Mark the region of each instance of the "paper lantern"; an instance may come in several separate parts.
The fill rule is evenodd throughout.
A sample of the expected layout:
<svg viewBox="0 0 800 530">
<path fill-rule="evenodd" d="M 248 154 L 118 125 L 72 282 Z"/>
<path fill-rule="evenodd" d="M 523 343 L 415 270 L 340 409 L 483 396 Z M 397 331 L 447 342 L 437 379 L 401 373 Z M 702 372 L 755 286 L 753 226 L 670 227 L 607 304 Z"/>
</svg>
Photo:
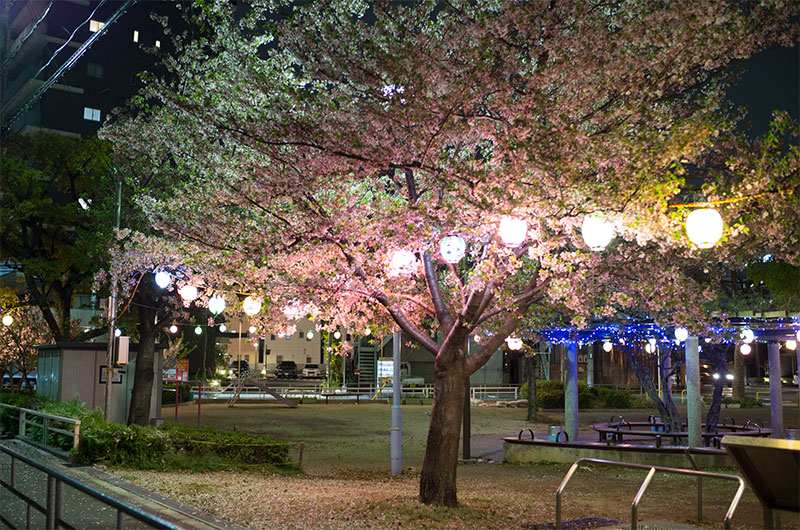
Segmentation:
<svg viewBox="0 0 800 530">
<path fill-rule="evenodd" d="M 684 342 L 688 339 L 689 333 L 687 329 L 682 327 L 681 327 L 674 329 L 674 335 L 676 339 L 680 342 Z"/>
<path fill-rule="evenodd" d="M 248 316 L 252 316 L 256 314 L 261 310 L 262 306 L 262 302 L 259 300 L 251 296 L 247 296 L 243 302 L 243 310 Z"/>
<path fill-rule="evenodd" d="M 178 292 L 182 299 L 186 302 L 190 302 L 196 299 L 198 295 L 198 291 L 197 287 L 193 285 L 187 284 L 180 288 Z"/>
<path fill-rule="evenodd" d="M 155 282 L 157 286 L 163 289 L 167 288 L 171 281 L 171 276 L 168 272 L 160 271 L 155 274 Z"/>
<path fill-rule="evenodd" d="M 409 275 L 414 273 L 416 269 L 417 259 L 415 255 L 410 251 L 401 249 L 393 251 L 391 255 L 388 273 L 390 276 L 395 277 L 403 275 Z"/>
<path fill-rule="evenodd" d="M 519 338 L 511 336 L 505 339 L 508 349 L 513 351 L 517 351 L 521 349 L 523 345 L 523 341 Z"/>
<path fill-rule="evenodd" d="M 785 347 L 790 350 L 796 350 L 797 348 L 797 342 L 794 340 L 787 340 L 785 344 Z"/>
<path fill-rule="evenodd" d="M 750 345 L 745 343 L 740 346 L 740 353 L 743 355 L 748 355 L 750 354 L 752 350 Z"/>
<path fill-rule="evenodd" d="M 587 215 L 583 221 L 581 229 L 582 236 L 584 241 L 589 248 L 594 251 L 603 251 L 614 237 L 614 230 L 613 225 L 600 216 L 596 215 Z"/>
<path fill-rule="evenodd" d="M 748 344 L 752 342 L 754 342 L 753 341 L 755 337 L 754 333 L 751 329 L 747 328 L 744 328 L 740 334 L 740 338 L 741 338 L 743 342 Z"/>
<path fill-rule="evenodd" d="M 458 263 L 462 259 L 465 254 L 466 248 L 466 243 L 460 236 L 445 236 L 440 242 L 440 254 L 445 261 L 452 264 Z"/>
<path fill-rule="evenodd" d="M 340 331 L 336 330 L 333 335 L 334 339 L 340 339 L 342 335 Z"/>
<path fill-rule="evenodd" d="M 218 328 L 220 332 L 225 333 L 227 329 L 227 326 L 223 323 L 224 324 L 220 324 Z"/>
<path fill-rule="evenodd" d="M 703 249 L 711 248 L 718 242 L 722 235 L 723 229 L 723 222 L 719 213 L 716 209 L 710 208 L 696 209 L 689 213 L 686 220 L 686 231 L 689 238 L 694 244 Z"/>
<path fill-rule="evenodd" d="M 169 327 L 169 332 L 173 334 L 176 334 L 178 331 L 178 327 L 174 324 Z"/>
<path fill-rule="evenodd" d="M 209 309 L 213 314 L 218 315 L 223 312 L 226 306 L 225 300 L 222 296 L 214 295 L 209 299 L 208 304 Z"/>
<path fill-rule="evenodd" d="M 202 334 L 202 327 L 200 326 L 196 326 L 194 330 L 195 334 L 198 335 Z"/>
<path fill-rule="evenodd" d="M 603 346 L 603 350 L 606 352 L 611 352 L 613 349 L 613 344 L 609 341 L 604 341 Z"/>
<path fill-rule="evenodd" d="M 3 325 L 7 326 L 11 326 L 13 322 L 13 317 L 9 314 L 7 314 L 3 316 L 2 321 Z"/>
<path fill-rule="evenodd" d="M 498 230 L 499 236 L 505 245 L 512 248 L 519 247 L 524 241 L 527 235 L 527 222 L 523 220 L 510 217 L 503 217 L 500 223 Z"/>
</svg>

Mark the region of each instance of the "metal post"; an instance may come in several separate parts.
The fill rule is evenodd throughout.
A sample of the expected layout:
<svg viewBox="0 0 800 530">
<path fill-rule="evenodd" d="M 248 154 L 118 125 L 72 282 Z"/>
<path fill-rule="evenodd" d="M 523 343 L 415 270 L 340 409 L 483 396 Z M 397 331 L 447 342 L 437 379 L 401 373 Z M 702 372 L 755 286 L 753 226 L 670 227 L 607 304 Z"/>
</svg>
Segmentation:
<svg viewBox="0 0 800 530">
<path fill-rule="evenodd" d="M 578 437 L 578 385 L 577 362 L 577 341 L 569 341 L 567 345 L 565 359 L 565 419 L 565 431 L 570 441 L 576 441 Z"/>
<path fill-rule="evenodd" d="M 117 316 L 117 282 L 116 278 L 112 277 L 112 282 L 108 308 L 109 324 L 106 366 L 105 401 L 104 402 L 104 417 L 107 422 L 110 418 L 110 414 L 112 387 L 115 340 L 115 336 Z M 120 226 L 121 210 L 121 201 L 122 181 L 118 176 L 116 182 L 116 193 L 114 215 L 114 224 L 115 230 L 119 230 Z"/>
<path fill-rule="evenodd" d="M 198 382 L 198 413 L 197 424 L 199 428 L 201 424 L 201 410 L 202 390 L 202 380 Z"/>
<path fill-rule="evenodd" d="M 465 392 L 462 423 L 462 457 L 465 461 L 471 459 L 471 423 L 470 394 L 470 377 L 467 375 L 465 383 Z M 466 358 L 469 354 L 469 335 L 465 342 L 465 348 L 464 355 Z"/>
<path fill-rule="evenodd" d="M 401 332 L 398 330 L 393 333 L 393 396 L 391 414 L 391 434 L 390 438 L 391 470 L 392 476 L 402 474 L 401 435 L 402 416 L 401 405 L 401 352 L 402 348 L 401 341 Z"/>
<path fill-rule="evenodd" d="M 593 344 L 587 348 L 587 387 L 594 387 L 594 360 L 593 356 L 594 344 Z"/>
<path fill-rule="evenodd" d="M 48 530 L 55 530 L 55 517 L 56 479 L 53 475 L 48 475 L 47 480 L 46 503 L 46 508 L 45 513 L 46 521 L 45 528 Z"/>
<path fill-rule="evenodd" d="M 686 372 L 687 410 L 688 444 L 693 447 L 702 446 L 701 419 L 702 398 L 700 390 L 699 353 L 699 342 L 697 336 L 689 336 L 685 342 Z"/>
<path fill-rule="evenodd" d="M 773 430 L 772 438 L 785 438 L 782 403 L 782 390 L 780 378 L 780 344 L 777 342 L 769 342 L 768 348 L 769 384 L 770 392 L 770 404 L 771 426 Z"/>
</svg>

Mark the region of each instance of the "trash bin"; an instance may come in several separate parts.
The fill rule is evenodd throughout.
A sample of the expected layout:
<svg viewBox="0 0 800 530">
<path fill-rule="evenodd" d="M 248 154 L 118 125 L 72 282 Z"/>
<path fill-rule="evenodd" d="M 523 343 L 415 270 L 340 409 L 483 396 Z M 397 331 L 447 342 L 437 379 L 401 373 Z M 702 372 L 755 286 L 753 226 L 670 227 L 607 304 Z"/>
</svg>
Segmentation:
<svg viewBox="0 0 800 530">
<path fill-rule="evenodd" d="M 559 436 L 562 432 L 562 426 L 558 425 L 550 425 L 548 429 L 548 441 L 559 441 Z"/>
</svg>

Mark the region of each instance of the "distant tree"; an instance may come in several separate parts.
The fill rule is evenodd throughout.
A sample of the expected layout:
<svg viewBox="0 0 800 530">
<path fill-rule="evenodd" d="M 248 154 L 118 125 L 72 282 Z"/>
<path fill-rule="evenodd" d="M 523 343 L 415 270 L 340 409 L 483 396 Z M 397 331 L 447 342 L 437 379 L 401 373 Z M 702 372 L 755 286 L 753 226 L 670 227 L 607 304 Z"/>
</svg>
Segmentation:
<svg viewBox="0 0 800 530">
<path fill-rule="evenodd" d="M 19 390 L 29 374 L 37 368 L 38 351 L 35 347 L 52 342 L 52 337 L 37 306 L 19 306 L 20 302 L 15 292 L 8 288 L 0 288 L 0 313 L 13 319 L 10 324 L 0 324 L 0 379 L 8 375 L 12 390 Z M 20 376 L 15 386 L 14 375 Z"/>
<path fill-rule="evenodd" d="M 74 295 L 81 293 L 89 293 L 95 273 L 107 262 L 108 244 L 112 237 L 111 208 L 113 185 L 109 143 L 94 138 L 82 139 L 47 133 L 41 133 L 34 136 L 15 136 L 4 138 L 0 152 L 0 174 L 2 178 L 2 193 L 0 197 L 0 250 L 3 263 L 24 276 L 26 303 L 37 305 L 54 341 L 81 341 L 104 334 L 108 330 L 101 325 L 87 331 L 71 329 L 71 309 Z"/>
<path fill-rule="evenodd" d="M 264 299 L 264 309 L 252 320 L 262 330 L 282 331 L 304 316 L 361 332 L 368 326 L 399 327 L 435 358 L 435 394 L 418 498 L 425 504 L 455 505 L 458 449 L 467 377 L 479 369 L 519 326 L 539 330 L 554 311 L 581 327 L 595 314 L 607 316 L 636 309 L 662 321 L 698 326 L 705 321 L 714 286 L 687 273 L 694 264 L 732 260 L 725 247 L 750 255 L 761 241 L 783 260 L 798 263 L 798 196 L 780 192 L 798 189 L 798 149 L 763 158 L 753 146 L 737 138 L 736 120 L 722 104 L 730 64 L 776 43 L 789 45 L 797 34 L 795 1 L 754 6 L 713 0 L 656 3 L 648 1 L 468 2 L 340 2 L 284 3 L 290 13 L 280 20 L 254 3 L 243 17 L 234 17 L 229 2 L 205 2 L 204 39 L 179 44 L 180 53 L 169 60 L 176 82 L 151 81 L 139 99 L 140 113 L 106 131 L 124 168 L 152 168 L 155 183 L 175 183 L 169 192 L 143 181 L 139 203 L 165 237 L 132 238 L 124 252 L 148 266 L 156 255 L 174 260 L 185 281 L 205 288 L 204 298 L 221 291 L 235 307 L 242 291 Z M 716 201 L 727 223 L 726 246 L 710 251 L 692 249 L 683 236 L 684 202 Z M 581 237 L 581 222 L 597 213 L 613 225 L 618 236 L 605 252 L 589 252 Z M 464 347 L 468 335 L 481 336 L 480 348 L 468 355 Z M 522 236 L 513 242 L 500 229 L 516 222 Z M 703 186 L 686 176 L 702 174 Z M 431 339 L 431 323 L 443 341 Z M 787 125 L 784 138 L 797 133 Z"/>
</svg>

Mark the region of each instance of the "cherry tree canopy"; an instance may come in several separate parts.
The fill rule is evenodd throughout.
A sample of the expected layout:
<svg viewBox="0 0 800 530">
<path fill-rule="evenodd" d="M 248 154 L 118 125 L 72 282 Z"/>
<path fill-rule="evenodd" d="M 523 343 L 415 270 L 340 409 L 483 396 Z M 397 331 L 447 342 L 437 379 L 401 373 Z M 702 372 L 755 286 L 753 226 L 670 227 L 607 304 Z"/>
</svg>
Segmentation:
<svg viewBox="0 0 800 530">
<path fill-rule="evenodd" d="M 398 325 L 436 357 L 436 396 L 421 489 L 422 502 L 455 503 L 455 464 L 464 378 L 479 368 L 523 320 L 535 327 L 561 314 L 578 324 L 591 315 L 636 311 L 681 325 L 703 320 L 714 283 L 691 268 L 699 262 L 746 258 L 765 249 L 790 263 L 798 262 L 798 150 L 782 143 L 797 134 L 789 120 L 782 116 L 769 142 L 753 145 L 736 137 L 736 119 L 723 102 L 731 63 L 773 45 L 789 45 L 796 36 L 793 1 L 770 1 L 760 5 L 701 0 L 660 3 L 648 1 L 494 2 L 419 2 L 411 6 L 353 1 L 321 2 L 280 12 L 274 2 L 250 3 L 247 14 L 234 18 L 227 2 L 206 2 L 201 20 L 203 38 L 178 42 L 181 55 L 167 59 L 175 81 L 150 80 L 135 117 L 120 120 L 104 133 L 115 142 L 119 160 L 141 184 L 140 202 L 164 237 L 129 236 L 117 270 L 162 262 L 184 275 L 182 280 L 227 294 L 230 308 L 239 302 L 236 292 L 251 293 L 265 302 L 256 319 L 260 329 L 280 331 L 301 315 L 357 330 L 379 323 Z M 718 205 L 725 221 L 725 245 L 711 250 L 692 248 L 682 229 L 688 209 L 674 204 L 748 198 Z M 604 252 L 591 252 L 581 238 L 581 224 L 588 215 L 599 215 L 613 225 L 616 236 Z M 464 239 L 466 256 L 448 264 L 440 255 L 440 241 L 451 234 Z M 525 221 L 524 238 L 509 246 L 497 231 L 506 218 Z M 465 358 L 462 344 L 470 333 L 482 334 L 483 349 Z M 442 334 L 441 344 L 430 337 L 433 328 Z"/>
</svg>

